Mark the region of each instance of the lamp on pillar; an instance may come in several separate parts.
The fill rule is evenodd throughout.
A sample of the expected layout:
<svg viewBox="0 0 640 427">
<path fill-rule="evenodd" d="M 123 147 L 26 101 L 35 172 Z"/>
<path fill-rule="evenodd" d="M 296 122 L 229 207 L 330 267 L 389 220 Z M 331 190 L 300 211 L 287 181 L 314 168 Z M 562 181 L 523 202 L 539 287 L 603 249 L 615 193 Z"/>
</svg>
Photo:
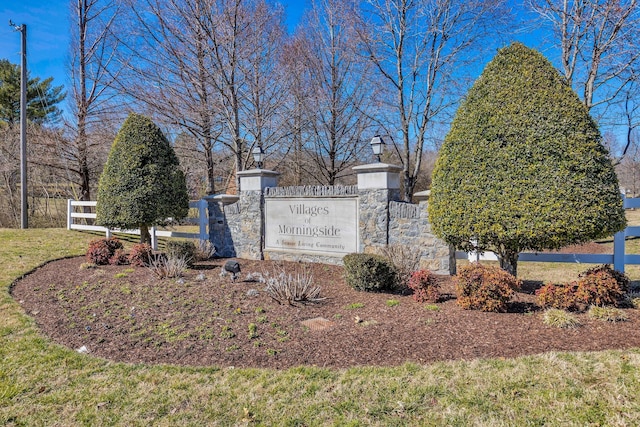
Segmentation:
<svg viewBox="0 0 640 427">
<path fill-rule="evenodd" d="M 258 169 L 262 169 L 263 165 L 264 152 L 261 146 L 259 145 L 258 145 L 253 148 L 252 152 L 253 158 L 256 164 Z"/>
<path fill-rule="evenodd" d="M 370 144 L 373 152 L 376 157 L 378 163 L 382 162 L 380 157 L 382 153 L 384 150 L 384 146 L 385 144 L 382 138 L 378 135 L 377 135 L 372 138 Z"/>
</svg>

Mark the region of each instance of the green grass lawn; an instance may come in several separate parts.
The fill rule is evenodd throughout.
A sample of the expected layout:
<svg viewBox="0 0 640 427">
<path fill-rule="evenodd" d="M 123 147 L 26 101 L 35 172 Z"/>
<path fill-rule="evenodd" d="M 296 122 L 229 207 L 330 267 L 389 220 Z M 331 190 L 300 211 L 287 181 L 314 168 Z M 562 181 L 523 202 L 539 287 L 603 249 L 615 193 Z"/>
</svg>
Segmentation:
<svg viewBox="0 0 640 427">
<path fill-rule="evenodd" d="M 512 359 L 499 359 L 434 363 L 426 366 L 408 364 L 398 367 L 359 367 L 340 370 L 317 367 L 300 367 L 282 371 L 207 367 L 195 368 L 127 364 L 104 361 L 54 344 L 39 333 L 34 323 L 10 296 L 8 290 L 13 280 L 48 259 L 83 253 L 93 235 L 56 229 L 0 230 L 0 424 L 9 426 L 74 425 L 180 426 L 185 425 L 276 425 L 281 426 L 356 425 L 514 425 L 640 425 L 640 351 L 609 351 L 589 353 L 556 353 Z"/>
</svg>

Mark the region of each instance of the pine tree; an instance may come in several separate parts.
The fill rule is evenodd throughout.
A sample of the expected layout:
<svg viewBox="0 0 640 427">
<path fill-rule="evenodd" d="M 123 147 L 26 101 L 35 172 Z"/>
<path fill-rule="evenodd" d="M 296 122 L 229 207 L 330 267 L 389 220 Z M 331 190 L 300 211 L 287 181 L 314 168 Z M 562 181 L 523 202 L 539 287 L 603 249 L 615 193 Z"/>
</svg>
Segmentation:
<svg viewBox="0 0 640 427">
<path fill-rule="evenodd" d="M 37 77 L 27 79 L 27 117 L 29 121 L 40 124 L 47 122 L 55 122 L 59 119 L 61 112 L 56 105 L 63 101 L 66 95 L 62 86 L 52 86 L 53 80 L 52 76 L 43 80 Z M 0 121 L 11 127 L 20 122 L 20 82 L 21 74 L 19 66 L 11 63 L 5 59 L 0 59 Z"/>
<path fill-rule="evenodd" d="M 500 50 L 487 66 L 459 108 L 441 149 L 433 175 L 429 212 L 434 232 L 441 238 L 460 249 L 490 250 L 497 252 L 502 268 L 516 275 L 518 253 L 525 250 L 557 249 L 570 244 L 576 244 L 607 236 L 624 229 L 626 222 L 616 175 L 596 124 L 566 81 L 543 55 L 518 43 Z"/>
<path fill-rule="evenodd" d="M 163 133 L 149 118 L 136 114 L 130 114 L 120 129 L 111 148 L 106 165 L 99 181 L 97 203 L 97 223 L 104 226 L 130 229 L 140 227 L 142 243 L 150 243 L 149 227 L 162 224 L 169 218 L 178 220 L 187 216 L 189 208 L 185 177 L 179 166 L 178 158 Z"/>
</svg>

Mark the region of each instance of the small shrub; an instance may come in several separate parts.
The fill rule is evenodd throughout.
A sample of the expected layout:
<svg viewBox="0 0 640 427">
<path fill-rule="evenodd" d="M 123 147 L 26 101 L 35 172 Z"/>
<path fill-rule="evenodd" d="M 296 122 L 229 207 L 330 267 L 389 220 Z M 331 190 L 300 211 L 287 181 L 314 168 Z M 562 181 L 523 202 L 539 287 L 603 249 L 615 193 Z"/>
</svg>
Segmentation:
<svg viewBox="0 0 640 427">
<path fill-rule="evenodd" d="M 628 292 L 630 282 L 626 275 L 616 271 L 607 265 L 602 265 L 588 270 L 579 275 L 578 283 L 578 287 L 576 291 L 576 297 L 577 301 L 587 306 L 592 305 L 600 306 L 611 305 L 615 305 L 623 301 L 626 293 Z"/>
<path fill-rule="evenodd" d="M 214 245 L 208 240 L 199 239 L 197 244 L 195 248 L 195 259 L 199 261 L 205 261 L 210 259 L 216 254 L 216 249 Z"/>
<path fill-rule="evenodd" d="M 160 255 L 151 257 L 148 267 L 159 279 L 183 277 L 182 276 L 188 267 L 185 258 L 178 258 L 169 256 L 167 257 Z"/>
<path fill-rule="evenodd" d="M 386 301 L 386 305 L 389 307 L 394 307 L 400 305 L 400 301 L 399 301 L 395 299 L 391 299 Z"/>
<path fill-rule="evenodd" d="M 114 265 L 127 265 L 129 264 L 129 260 L 127 255 L 124 249 L 119 248 L 121 249 L 116 249 L 113 255 L 109 260 L 109 264 Z"/>
<path fill-rule="evenodd" d="M 630 306 L 637 309 L 640 308 L 640 293 L 636 292 L 631 292 L 626 296 L 629 307 Z"/>
<path fill-rule="evenodd" d="M 122 243 L 116 237 L 110 237 L 112 238 L 97 239 L 90 242 L 86 257 L 88 262 L 98 265 L 105 265 L 109 264 L 110 260 L 118 249 L 123 249 Z"/>
<path fill-rule="evenodd" d="M 153 255 L 153 251 L 150 245 L 145 243 L 139 243 L 132 246 L 129 256 L 129 262 L 133 265 L 142 267 L 144 266 L 148 266 Z"/>
<path fill-rule="evenodd" d="M 385 246 L 380 253 L 392 262 L 396 269 L 397 275 L 397 284 L 401 286 L 408 286 L 412 273 L 418 270 L 421 256 L 420 251 L 416 251 L 415 248 L 409 246 L 397 244 Z"/>
<path fill-rule="evenodd" d="M 575 294 L 578 286 L 577 282 L 571 282 L 567 284 L 554 284 L 550 283 L 543 286 L 535 292 L 536 296 L 536 301 L 538 305 L 544 308 L 552 308 L 560 310 L 577 310 Z"/>
<path fill-rule="evenodd" d="M 514 289 L 520 289 L 520 281 L 516 278 L 498 267 L 488 266 L 478 263 L 472 263 L 460 269 L 459 273 L 455 278 L 455 285 L 458 305 L 465 309 L 475 309 L 490 312 L 502 312 L 506 311 L 508 302 L 514 294 Z"/>
<path fill-rule="evenodd" d="M 313 277 L 305 270 L 293 272 L 288 272 L 282 267 L 279 271 L 275 271 L 270 273 L 266 272 L 259 276 L 259 281 L 266 284 L 265 291 L 271 298 L 281 304 L 286 303 L 293 306 L 295 302 L 318 302 L 324 300 L 320 295 L 321 288 L 313 284 Z"/>
<path fill-rule="evenodd" d="M 359 291 L 378 292 L 387 291 L 392 289 L 396 286 L 397 280 L 397 270 L 390 260 L 380 255 L 357 253 L 346 254 L 343 259 L 346 284 Z"/>
<path fill-rule="evenodd" d="M 172 258 L 180 258 L 184 259 L 188 267 L 192 266 L 196 258 L 196 248 L 195 244 L 191 241 L 181 240 L 171 240 L 166 242 L 166 249 L 167 257 Z"/>
<path fill-rule="evenodd" d="M 413 291 L 413 298 L 418 302 L 428 302 L 435 303 L 440 299 L 439 284 L 435 275 L 430 270 L 420 270 L 412 273 L 407 286 Z"/>
<path fill-rule="evenodd" d="M 536 291 L 537 303 L 543 307 L 550 307 L 567 310 L 585 311 L 591 305 L 599 306 L 623 304 L 626 299 L 626 293 L 629 289 L 629 280 L 625 275 L 614 270 L 610 266 L 602 265 L 588 270 L 580 274 L 577 281 L 559 285 L 547 284 Z"/>
<path fill-rule="evenodd" d="M 609 306 L 591 306 L 587 313 L 590 318 L 605 321 L 615 322 L 622 321 L 626 321 L 628 318 L 627 314 L 622 310 L 618 308 Z"/>
<path fill-rule="evenodd" d="M 554 308 L 550 308 L 545 311 L 543 315 L 543 323 L 546 325 L 561 328 L 574 328 L 581 325 L 576 316 L 569 312 L 564 310 Z"/>
</svg>

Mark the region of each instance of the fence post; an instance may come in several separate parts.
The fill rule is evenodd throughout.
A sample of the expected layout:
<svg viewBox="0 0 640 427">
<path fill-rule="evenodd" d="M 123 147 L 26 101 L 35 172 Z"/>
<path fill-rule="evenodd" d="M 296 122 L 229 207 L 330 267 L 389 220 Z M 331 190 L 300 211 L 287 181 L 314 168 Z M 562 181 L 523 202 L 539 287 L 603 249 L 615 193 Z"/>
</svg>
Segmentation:
<svg viewBox="0 0 640 427">
<path fill-rule="evenodd" d="M 150 230 L 151 240 L 151 245 L 153 250 L 157 250 L 158 249 L 156 231 L 156 227 L 154 226 L 152 226 Z"/>
<path fill-rule="evenodd" d="M 613 255 L 614 261 L 614 269 L 624 274 L 625 268 L 625 230 L 619 232 L 614 235 L 614 251 Z"/>
<path fill-rule="evenodd" d="M 198 201 L 199 228 L 199 240 L 209 240 L 209 236 L 207 230 L 209 222 L 208 207 L 208 202 L 205 198 Z"/>
<path fill-rule="evenodd" d="M 71 230 L 72 228 L 72 218 L 71 214 L 73 210 L 72 201 L 72 199 L 67 199 L 67 230 Z"/>
</svg>

